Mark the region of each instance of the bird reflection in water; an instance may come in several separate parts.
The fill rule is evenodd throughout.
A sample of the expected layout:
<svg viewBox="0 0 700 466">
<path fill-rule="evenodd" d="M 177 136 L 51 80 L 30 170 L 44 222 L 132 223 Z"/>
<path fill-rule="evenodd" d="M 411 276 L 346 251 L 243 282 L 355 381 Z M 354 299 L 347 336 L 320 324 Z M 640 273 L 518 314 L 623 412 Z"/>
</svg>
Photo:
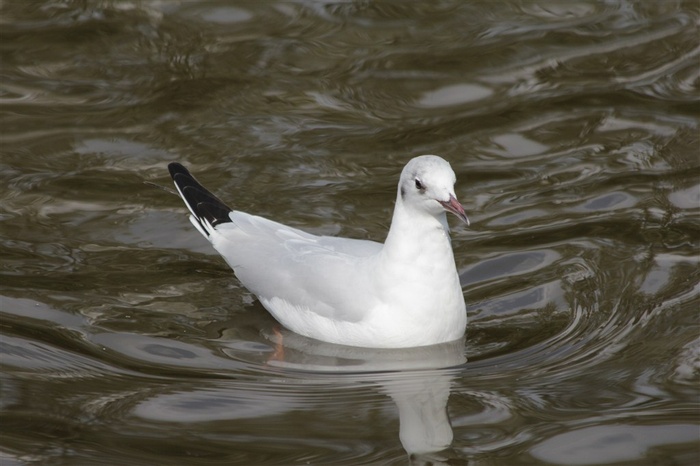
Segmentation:
<svg viewBox="0 0 700 466">
<path fill-rule="evenodd" d="M 274 367 L 313 373 L 334 373 L 342 376 L 344 382 L 372 383 L 378 390 L 391 398 L 398 409 L 400 427 L 399 432 L 400 441 L 409 455 L 420 457 L 445 450 L 452 444 L 453 432 L 447 412 L 447 404 L 453 379 L 458 372 L 455 368 L 465 363 L 465 339 L 432 346 L 398 349 L 374 349 L 343 346 L 326 343 L 299 336 L 291 332 L 283 330 L 270 337 L 277 341 L 283 335 L 286 350 L 284 360 L 272 359 L 267 363 Z M 431 464 L 435 464 L 433 457 Z"/>
</svg>

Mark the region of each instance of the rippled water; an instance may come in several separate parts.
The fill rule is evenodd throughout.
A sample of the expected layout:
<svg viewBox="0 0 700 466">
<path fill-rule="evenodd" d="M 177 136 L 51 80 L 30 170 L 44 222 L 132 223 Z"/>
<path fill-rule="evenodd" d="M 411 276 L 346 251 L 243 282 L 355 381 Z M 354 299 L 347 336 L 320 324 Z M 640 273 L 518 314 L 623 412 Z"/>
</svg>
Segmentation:
<svg viewBox="0 0 700 466">
<path fill-rule="evenodd" d="M 692 465 L 700 463 L 700 275 L 699 8 L 697 1 L 610 1 L 531 1 L 402 3 L 250 2 L 3 2 L 1 19 L 2 159 L 0 462 L 4 465 L 301 464 L 647 464 Z M 276 351 L 275 323 L 188 222 L 181 200 L 142 182 L 170 185 L 165 164 L 178 159 L 231 205 L 318 233 L 383 240 L 390 218 L 398 172 L 409 157 L 432 152 L 450 160 L 458 176 L 457 192 L 472 220 L 471 229 L 453 222 L 453 244 L 468 304 L 469 326 L 464 342 L 406 351 L 376 351 L 339 347 L 285 334 L 284 358 Z"/>
</svg>

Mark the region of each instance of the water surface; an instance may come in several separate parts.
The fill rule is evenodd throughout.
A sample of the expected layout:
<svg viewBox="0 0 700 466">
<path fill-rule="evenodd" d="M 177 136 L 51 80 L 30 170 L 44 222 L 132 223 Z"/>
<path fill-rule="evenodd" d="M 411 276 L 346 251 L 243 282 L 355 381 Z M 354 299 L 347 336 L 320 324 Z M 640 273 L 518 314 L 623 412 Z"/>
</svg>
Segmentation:
<svg viewBox="0 0 700 466">
<path fill-rule="evenodd" d="M 699 5 L 694 1 L 530 1 L 402 3 L 105 1 L 101 2 L 4 2 L 1 17 L 1 289 L 0 461 L 4 465 L 422 464 L 698 464 L 700 460 L 700 363 L 698 239 L 700 235 Z M 407 351 L 373 351 L 328 345 L 284 333 L 284 358 L 278 352 L 274 321 L 189 223 L 181 200 L 144 182 L 169 185 L 166 164 L 177 159 L 230 205 L 317 233 L 383 241 L 388 227 L 399 171 L 411 156 L 431 153 L 448 158 L 458 176 L 457 193 L 472 219 L 471 229 L 452 221 L 453 245 L 468 305 L 469 327 L 464 341 Z"/>
</svg>

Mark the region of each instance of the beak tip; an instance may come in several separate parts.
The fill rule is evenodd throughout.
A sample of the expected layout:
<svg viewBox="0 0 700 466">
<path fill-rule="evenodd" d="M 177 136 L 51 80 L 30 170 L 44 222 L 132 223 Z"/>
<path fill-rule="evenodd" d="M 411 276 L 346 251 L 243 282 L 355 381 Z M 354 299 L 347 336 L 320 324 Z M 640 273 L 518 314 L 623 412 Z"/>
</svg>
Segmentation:
<svg viewBox="0 0 700 466">
<path fill-rule="evenodd" d="M 441 201 L 440 203 L 444 206 L 445 210 L 451 212 L 467 224 L 467 226 L 470 226 L 470 221 L 463 207 L 456 198 L 456 197 L 450 194 L 450 198 L 447 202 Z"/>
</svg>

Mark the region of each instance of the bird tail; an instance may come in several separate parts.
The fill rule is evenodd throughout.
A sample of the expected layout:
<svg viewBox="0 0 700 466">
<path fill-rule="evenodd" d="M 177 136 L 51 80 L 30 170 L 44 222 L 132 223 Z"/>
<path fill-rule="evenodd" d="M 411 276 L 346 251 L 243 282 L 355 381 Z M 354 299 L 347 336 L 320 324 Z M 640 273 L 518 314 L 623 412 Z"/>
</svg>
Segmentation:
<svg viewBox="0 0 700 466">
<path fill-rule="evenodd" d="M 169 164 L 168 168 L 177 190 L 191 213 L 190 217 L 190 221 L 201 234 L 208 238 L 211 234 L 216 226 L 223 223 L 233 222 L 229 215 L 232 210 L 213 194 L 200 184 L 182 164 L 173 162 Z"/>
</svg>

